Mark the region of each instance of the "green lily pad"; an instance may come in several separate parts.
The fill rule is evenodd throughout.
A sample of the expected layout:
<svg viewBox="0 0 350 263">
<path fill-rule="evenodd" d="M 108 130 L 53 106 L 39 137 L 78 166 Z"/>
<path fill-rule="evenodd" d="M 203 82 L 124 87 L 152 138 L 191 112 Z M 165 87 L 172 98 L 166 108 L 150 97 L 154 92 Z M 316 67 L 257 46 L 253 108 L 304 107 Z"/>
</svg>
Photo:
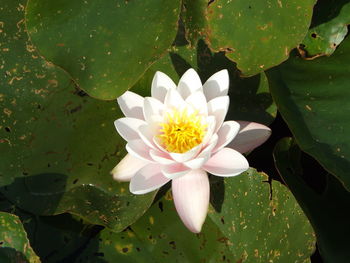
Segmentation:
<svg viewBox="0 0 350 263">
<path fill-rule="evenodd" d="M 39 263 L 41 262 L 39 258 L 35 253 L 31 247 L 27 238 L 26 233 L 21 222 L 17 216 L 4 212 L 0 212 L 0 258 L 4 259 L 17 260 L 25 260 L 30 263 Z M 23 262 L 21 261 L 15 261 L 18 262 Z M 11 256 L 12 258 L 8 257 Z"/>
<path fill-rule="evenodd" d="M 302 43 L 300 47 L 300 52 L 305 58 L 310 59 L 325 55 L 330 56 L 344 39 L 348 32 L 347 24 L 348 26 L 350 23 L 350 3 L 346 0 L 339 1 L 321 1 L 315 6 L 314 17 L 313 19 L 318 25 L 312 26 Z"/>
<path fill-rule="evenodd" d="M 304 39 L 311 21 L 313 6 L 317 1 L 313 0 L 273 1 L 248 1 L 244 0 L 226 1 L 219 0 L 215 1 L 211 1 L 205 14 L 208 19 L 206 31 L 207 40 L 211 48 L 217 51 L 225 51 L 227 56 L 235 62 L 244 75 L 251 76 L 279 64 L 287 59 L 290 51 L 300 43 Z"/>
<path fill-rule="evenodd" d="M 230 95 L 230 105 L 227 119 L 253 121 L 268 125 L 273 121 L 276 115 L 277 109 L 269 93 L 268 81 L 264 73 L 258 75 L 250 78 L 241 78 L 237 69 L 234 63 L 225 57 L 223 53 L 212 53 L 203 40 L 199 40 L 195 48 L 189 46 L 173 47 L 168 54 L 151 66 L 150 68 L 132 89 L 136 92 L 144 90 L 145 91 L 144 87 L 150 87 L 154 75 L 156 71 L 162 71 L 172 78 L 175 83 L 178 83 L 179 78 L 184 74 L 187 69 L 194 68 L 198 73 L 203 83 L 213 74 L 222 69 L 228 69 L 230 80 L 229 97 Z M 143 96 L 150 96 L 149 91 L 142 93 Z"/>
<path fill-rule="evenodd" d="M 271 181 L 271 193 L 267 176 L 263 174 L 259 174 L 256 170 L 251 169 L 239 176 L 232 178 L 227 178 L 223 181 L 219 180 L 211 188 L 214 197 L 212 201 L 213 209 L 209 212 L 209 216 L 212 220 L 227 237 L 231 252 L 235 255 L 233 262 L 310 262 L 309 258 L 315 249 L 315 238 L 313 230 L 309 222 L 293 196 L 287 188 L 277 181 Z"/>
<path fill-rule="evenodd" d="M 180 220 L 175 209 L 170 192 L 157 201 L 136 223 L 122 233 L 113 233 L 104 229 L 97 238 L 91 242 L 79 259 L 84 262 L 113 262 L 117 261 L 126 262 L 223 262 L 271 262 L 310 262 L 309 258 L 315 248 L 315 238 L 311 226 L 293 197 L 286 187 L 277 182 L 272 183 L 272 199 L 270 199 L 270 185 L 266 182 L 267 176 L 258 173 L 253 168 L 249 171 L 235 178 L 212 178 L 212 205 L 201 233 L 196 235 L 188 231 Z"/>
<path fill-rule="evenodd" d="M 350 38 L 346 38 L 331 57 L 323 57 L 310 61 L 306 61 L 299 57 L 294 55 L 285 63 L 267 72 L 270 85 L 270 90 L 278 108 L 291 130 L 302 150 L 314 157 L 324 168 L 333 174 L 342 181 L 347 189 L 350 189 L 350 178 L 349 174 L 350 166 L 350 124 L 349 120 L 350 104 L 349 100 L 350 94 L 350 80 L 349 76 L 350 72 Z"/>
<path fill-rule="evenodd" d="M 74 86 L 66 73 L 39 57 L 34 48 L 28 41 L 24 23 L 24 1 L 19 5 L 15 1 L 6 0 L 1 11 L 1 17 L 5 17 L 1 44 L 3 49 L 8 49 L 1 58 L 2 68 L 6 75 L 0 79 L 1 92 L 0 97 L 1 116 L 0 145 L 1 158 L 0 169 L 0 184 L 2 193 L 23 209 L 42 215 L 50 215 L 70 212 L 82 217 L 92 223 L 105 225 L 116 231 L 120 231 L 133 222 L 147 209 L 153 200 L 154 194 L 136 197 L 130 194 L 126 185 L 115 182 L 109 173 L 125 154 L 125 142 L 118 136 L 113 124 L 114 120 L 122 116 L 115 102 L 99 101 L 91 98 Z M 20 179 L 15 180 L 16 177 L 25 177 Z"/>
<path fill-rule="evenodd" d="M 107 0 L 102 2 L 92 1 L 77 1 L 63 0 L 57 1 L 29 0 L 26 10 L 26 22 L 30 38 L 45 58 L 66 70 L 78 85 L 91 96 L 100 99 L 115 99 L 136 83 L 150 65 L 158 59 L 171 45 L 175 37 L 180 9 L 180 1 L 151 0 L 147 1 L 121 1 Z"/>
<path fill-rule="evenodd" d="M 324 262 L 331 262 L 338 263 L 347 262 L 350 255 L 348 245 L 350 242 L 350 230 L 349 225 L 350 217 L 348 212 L 350 205 L 350 194 L 334 176 L 328 175 L 327 185 L 324 191 L 319 193 L 307 185 L 301 176 L 306 172 L 301 165 L 302 158 L 300 149 L 292 138 L 284 138 L 278 142 L 274 151 L 274 157 L 276 166 L 281 176 L 288 186 L 308 217 L 315 231 L 317 238 L 318 247 L 323 258 Z M 309 172 L 313 173 L 314 168 L 308 168 Z"/>
</svg>

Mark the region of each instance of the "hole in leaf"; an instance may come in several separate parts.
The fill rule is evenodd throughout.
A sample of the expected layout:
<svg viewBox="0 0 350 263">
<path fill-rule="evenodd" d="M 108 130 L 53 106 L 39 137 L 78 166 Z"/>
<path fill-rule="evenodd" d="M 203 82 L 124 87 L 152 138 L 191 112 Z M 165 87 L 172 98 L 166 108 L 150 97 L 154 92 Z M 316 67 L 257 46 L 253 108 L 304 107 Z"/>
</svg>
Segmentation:
<svg viewBox="0 0 350 263">
<path fill-rule="evenodd" d="M 317 38 L 317 34 L 316 33 L 312 33 L 311 36 L 313 38 Z"/>
</svg>

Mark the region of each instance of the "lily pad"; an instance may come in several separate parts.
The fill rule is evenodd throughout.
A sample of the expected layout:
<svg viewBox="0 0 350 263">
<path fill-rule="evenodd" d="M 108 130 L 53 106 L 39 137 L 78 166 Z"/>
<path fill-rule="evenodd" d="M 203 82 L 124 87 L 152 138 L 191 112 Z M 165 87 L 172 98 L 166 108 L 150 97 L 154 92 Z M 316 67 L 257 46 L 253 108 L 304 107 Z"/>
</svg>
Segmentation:
<svg viewBox="0 0 350 263">
<path fill-rule="evenodd" d="M 346 188 L 350 190 L 350 178 L 349 174 L 350 166 L 350 124 L 349 120 L 350 104 L 349 100 L 350 94 L 350 81 L 349 77 L 350 73 L 350 39 L 348 36 L 330 57 L 322 57 L 311 61 L 307 61 L 294 54 L 288 61 L 279 66 L 268 71 L 267 73 L 270 85 L 270 90 L 273 97 L 283 118 L 284 118 L 296 139 L 302 150 L 314 157 L 325 169 L 333 174 L 342 181 Z"/>
<path fill-rule="evenodd" d="M 78 85 L 92 97 L 109 100 L 115 99 L 137 82 L 150 65 L 158 59 L 171 45 L 175 37 L 180 10 L 180 0 L 169 1 L 161 0 L 137 1 L 106 0 L 102 3 L 97 1 L 77 1 L 63 0 L 57 1 L 29 0 L 26 10 L 26 22 L 30 38 L 45 58 L 66 70 Z"/>
<path fill-rule="evenodd" d="M 9 199 L 23 209 L 42 215 L 50 215 L 70 212 L 80 216 L 92 223 L 101 224 L 120 231 L 143 214 L 153 200 L 154 194 L 136 197 L 130 194 L 126 185 L 115 182 L 109 172 L 125 154 L 124 141 L 118 136 L 113 124 L 114 120 L 122 115 L 115 102 L 109 102 L 92 99 L 73 85 L 65 72 L 40 58 L 27 38 L 24 22 L 24 1 L 19 4 L 9 0 L 4 2 L 1 11 L 5 19 L 1 43 L 3 48 L 9 50 L 4 52 L 0 62 L 6 76 L 0 79 L 1 92 L 0 97 L 1 112 L 0 149 L 1 154 L 0 173 L 0 186 L 4 186 L 1 190 Z M 16 176 L 25 178 L 15 180 Z"/>
<path fill-rule="evenodd" d="M 350 3 L 346 0 L 342 0 L 340 1 L 319 1 L 315 7 L 314 16 L 313 20 L 318 24 L 311 27 L 311 28 L 300 46 L 300 53 L 307 59 L 313 59 L 317 57 L 325 55 L 330 56 L 344 39 L 348 32 L 347 26 L 350 24 Z"/>
<path fill-rule="evenodd" d="M 241 0 L 229 1 L 217 0 L 215 1 L 210 1 L 206 14 L 208 20 L 206 30 L 207 40 L 213 50 L 220 51 L 225 51 L 227 56 L 236 63 L 239 70 L 246 76 L 252 76 L 274 66 L 279 64 L 287 59 L 290 51 L 300 43 L 304 38 L 308 30 L 311 21 L 313 6 L 316 1 L 312 0 L 274 1 L 251 1 Z M 199 15 L 196 19 L 200 19 Z"/>
<path fill-rule="evenodd" d="M 25 260 L 30 263 L 39 263 L 41 262 L 39 258 L 35 253 L 31 247 L 27 238 L 26 233 L 21 222 L 17 216 L 4 212 L 0 212 L 0 258 L 4 259 L 15 260 Z M 15 261 L 18 262 L 23 262 L 21 261 Z M 12 258 L 8 257 L 11 256 Z"/>
<path fill-rule="evenodd" d="M 274 157 L 276 166 L 281 176 L 288 186 L 309 219 L 315 231 L 317 238 L 318 247 L 323 258 L 324 262 L 329 262 L 340 263 L 348 261 L 350 254 L 348 247 L 350 240 L 350 232 L 349 223 L 350 217 L 348 212 L 350 205 L 350 194 L 334 176 L 330 175 L 327 176 L 327 185 L 324 191 L 317 192 L 306 184 L 301 176 L 306 173 L 314 173 L 315 167 L 308 168 L 306 172 L 302 165 L 302 158 L 300 149 L 292 138 L 284 138 L 278 142 L 274 151 Z"/>
</svg>

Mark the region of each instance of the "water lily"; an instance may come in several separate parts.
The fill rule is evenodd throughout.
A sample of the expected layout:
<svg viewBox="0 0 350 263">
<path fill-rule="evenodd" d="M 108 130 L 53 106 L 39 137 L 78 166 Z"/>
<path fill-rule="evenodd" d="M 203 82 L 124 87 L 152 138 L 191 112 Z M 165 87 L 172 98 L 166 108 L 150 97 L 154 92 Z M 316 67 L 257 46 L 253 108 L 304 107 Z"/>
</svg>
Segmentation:
<svg viewBox="0 0 350 263">
<path fill-rule="evenodd" d="M 227 70 L 220 71 L 211 76 L 203 85 L 195 70 L 189 69 L 181 78 L 177 86 L 167 75 L 161 72 L 156 72 L 152 82 L 151 97 L 142 97 L 132 92 L 128 91 L 118 98 L 118 104 L 126 117 L 115 121 L 116 128 L 120 135 L 127 141 L 126 148 L 128 153 L 125 157 L 112 171 L 114 179 L 121 181 L 130 181 L 129 190 L 134 194 L 145 194 L 159 188 L 171 180 L 172 184 L 172 193 L 176 209 L 182 221 L 189 230 L 196 233 L 200 232 L 208 210 L 210 189 L 209 184 L 208 173 L 223 177 L 236 176 L 247 170 L 250 166 L 242 153 L 250 151 L 264 142 L 269 137 L 271 130 L 267 127 L 258 123 L 234 121 L 224 121 L 229 105 L 228 89 L 229 85 L 229 76 Z"/>
</svg>

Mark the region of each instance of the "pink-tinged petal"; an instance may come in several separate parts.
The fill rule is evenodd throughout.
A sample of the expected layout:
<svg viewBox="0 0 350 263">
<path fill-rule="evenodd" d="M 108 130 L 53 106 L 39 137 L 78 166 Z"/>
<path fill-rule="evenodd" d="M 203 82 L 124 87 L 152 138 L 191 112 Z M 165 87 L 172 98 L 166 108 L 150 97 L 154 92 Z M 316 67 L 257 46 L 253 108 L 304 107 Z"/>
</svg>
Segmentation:
<svg viewBox="0 0 350 263">
<path fill-rule="evenodd" d="M 137 158 L 150 162 L 154 162 L 149 153 L 150 149 L 141 139 L 136 139 L 138 140 L 133 140 L 128 142 L 126 145 L 126 149 L 128 152 L 130 154 Z"/>
<path fill-rule="evenodd" d="M 206 133 L 203 139 L 202 143 L 204 146 L 210 141 L 212 136 L 213 136 L 214 130 L 216 126 L 216 120 L 214 116 L 208 116 L 206 119 L 207 129 Z"/>
<path fill-rule="evenodd" d="M 165 177 L 169 178 L 170 179 L 175 179 L 180 177 L 183 176 L 188 173 L 191 169 L 187 167 L 180 163 L 173 163 L 175 164 L 166 165 L 161 168 L 161 170 Z"/>
<path fill-rule="evenodd" d="M 233 140 L 227 147 L 234 149 L 239 152 L 244 153 L 251 151 L 262 144 L 268 139 L 271 134 L 271 129 L 264 125 L 258 123 L 243 121 L 237 121 L 240 125 L 240 130 L 236 137 Z"/>
<path fill-rule="evenodd" d="M 170 155 L 164 152 L 157 150 L 151 149 L 150 151 L 150 155 L 154 161 L 160 164 L 165 165 L 174 164 L 174 160 L 172 159 L 171 159 Z"/>
<path fill-rule="evenodd" d="M 144 100 L 143 112 L 144 116 L 145 119 L 147 123 L 152 122 L 154 119 L 153 120 L 152 116 L 162 116 L 163 114 L 164 108 L 165 108 L 163 103 L 156 99 L 151 97 L 146 97 Z"/>
<path fill-rule="evenodd" d="M 226 177 L 238 175 L 247 170 L 249 167 L 248 161 L 246 159 L 242 154 L 232 149 L 228 148 L 223 148 L 223 149 L 214 154 L 207 162 L 203 167 L 203 169 L 210 173 L 214 175 Z"/>
<path fill-rule="evenodd" d="M 126 118 L 121 118 L 116 120 L 114 123 L 116 129 L 122 138 L 127 141 L 138 139 L 140 139 L 138 132 L 139 127 L 142 125 L 146 124 L 144 120 L 134 118 L 130 118 L 124 117 Z"/>
<path fill-rule="evenodd" d="M 197 170 L 193 170 L 184 176 L 177 179 L 172 180 L 172 192 L 175 205 L 177 211 L 181 219 L 184 224 L 191 232 L 198 233 L 200 232 L 206 217 L 209 205 L 210 189 L 208 177 L 205 171 L 199 169 Z"/>
<path fill-rule="evenodd" d="M 129 91 L 126 91 L 123 95 L 118 98 L 117 101 L 123 113 L 126 117 L 128 117 L 140 119 L 144 120 L 143 113 L 143 108 L 144 98 L 137 94 Z"/>
<path fill-rule="evenodd" d="M 222 97 L 217 97 L 213 99 L 208 102 L 208 114 L 216 117 L 216 126 L 214 132 L 217 132 L 218 130 L 221 126 L 224 120 L 228 110 L 229 104 L 229 97 L 227 96 L 220 96 Z"/>
<path fill-rule="evenodd" d="M 175 160 L 175 161 L 180 163 L 185 162 L 191 159 L 192 159 L 199 153 L 203 146 L 204 145 L 200 144 L 196 146 L 184 153 L 177 153 L 169 152 L 169 155 L 173 158 L 171 159 Z"/>
<path fill-rule="evenodd" d="M 207 99 L 207 101 L 209 101 L 217 97 L 224 96 L 228 95 L 229 82 L 229 78 L 228 71 L 226 70 L 222 70 L 214 74 L 204 83 L 203 87 L 203 91 Z"/>
<path fill-rule="evenodd" d="M 155 98 L 162 102 L 164 102 L 165 97 L 168 90 L 171 89 L 176 89 L 176 86 L 172 79 L 162 72 L 158 71 L 157 71 L 154 76 L 151 87 L 151 96 Z"/>
<path fill-rule="evenodd" d="M 186 104 L 184 100 L 180 94 L 176 89 L 169 89 L 166 95 L 164 102 L 165 107 L 168 109 L 176 109 L 180 110 L 184 108 L 186 105 Z"/>
<path fill-rule="evenodd" d="M 178 86 L 178 90 L 182 97 L 185 99 L 193 93 L 199 89 L 202 90 L 202 84 L 200 78 L 195 70 L 191 68 L 186 71 L 180 79 L 179 82 Z"/>
<path fill-rule="evenodd" d="M 151 148 L 156 149 L 157 147 L 154 143 L 153 141 L 154 133 L 152 130 L 152 126 L 151 128 L 150 125 L 145 124 L 147 125 L 141 125 L 138 130 L 138 134 L 141 139 L 142 139 L 145 144 Z"/>
<path fill-rule="evenodd" d="M 112 174 L 114 179 L 121 182 L 127 182 L 131 180 L 131 179 L 136 173 L 139 170 L 149 163 L 150 162 L 137 158 L 136 158 L 129 154 L 127 154 L 113 169 L 110 174 Z"/>
<path fill-rule="evenodd" d="M 223 124 L 219 129 L 217 133 L 219 140 L 218 138 L 218 142 L 216 146 L 213 150 L 213 152 L 216 152 L 222 149 L 223 148 L 233 140 L 238 133 L 240 128 L 240 124 L 238 122 L 234 121 L 227 121 L 223 123 Z"/>
<path fill-rule="evenodd" d="M 137 172 L 134 177 L 131 178 L 131 181 L 129 185 L 130 191 L 131 193 L 139 195 L 140 194 L 145 194 L 155 190 L 159 188 L 168 182 L 170 179 L 164 177 L 160 170 L 160 168 L 158 164 L 148 164 Z"/>
<path fill-rule="evenodd" d="M 192 107 L 194 109 L 200 114 L 205 116 L 208 114 L 207 103 L 206 99 L 202 91 L 197 91 L 193 93 L 186 99 L 186 103 Z"/>
<path fill-rule="evenodd" d="M 185 166 L 191 168 L 192 170 L 201 168 L 209 159 L 211 157 L 211 153 L 218 141 L 218 137 L 217 134 L 214 134 L 211 139 L 207 146 L 200 152 L 197 157 L 193 159 L 183 163 Z"/>
</svg>

